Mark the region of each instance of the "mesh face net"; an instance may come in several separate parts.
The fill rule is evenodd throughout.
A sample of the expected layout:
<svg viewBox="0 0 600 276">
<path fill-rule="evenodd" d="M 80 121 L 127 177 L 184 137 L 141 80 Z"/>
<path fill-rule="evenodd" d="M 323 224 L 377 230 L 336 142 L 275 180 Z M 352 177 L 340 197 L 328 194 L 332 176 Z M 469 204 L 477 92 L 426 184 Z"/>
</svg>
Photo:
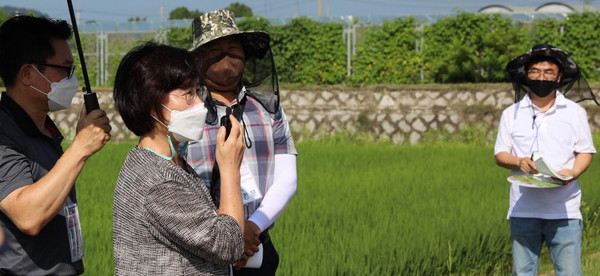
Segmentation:
<svg viewBox="0 0 600 276">
<path fill-rule="evenodd" d="M 507 65 L 506 70 L 514 88 L 515 92 L 515 102 L 520 101 L 530 90 L 526 83 L 527 79 L 527 67 L 534 60 L 545 57 L 550 58 L 556 61 L 561 69 L 562 76 L 558 90 L 567 98 L 575 102 L 592 101 L 596 104 L 600 105 L 595 94 L 590 87 L 577 63 L 573 60 L 567 52 L 549 45 L 541 44 L 535 46 L 528 52 L 510 61 Z"/>
<path fill-rule="evenodd" d="M 280 98 L 277 75 L 273 57 L 270 47 L 262 56 L 253 55 L 247 58 L 245 68 L 242 79 L 242 83 L 246 88 L 247 95 L 255 99 L 270 113 L 276 113 L 279 108 L 279 102 Z"/>
<path fill-rule="evenodd" d="M 245 39 L 242 35 L 241 40 L 244 44 L 246 54 L 245 69 L 244 69 L 239 89 L 243 86 L 247 89 L 245 95 L 253 98 L 259 102 L 268 112 L 274 114 L 279 110 L 280 96 L 276 68 L 271 49 L 268 45 L 265 47 L 256 47 L 249 43 L 244 43 Z M 213 100 L 208 90 L 204 89 L 202 95 L 208 110 L 206 121 L 207 123 L 214 124 L 217 118 L 216 111 Z M 237 100 L 242 103 L 243 98 Z"/>
</svg>

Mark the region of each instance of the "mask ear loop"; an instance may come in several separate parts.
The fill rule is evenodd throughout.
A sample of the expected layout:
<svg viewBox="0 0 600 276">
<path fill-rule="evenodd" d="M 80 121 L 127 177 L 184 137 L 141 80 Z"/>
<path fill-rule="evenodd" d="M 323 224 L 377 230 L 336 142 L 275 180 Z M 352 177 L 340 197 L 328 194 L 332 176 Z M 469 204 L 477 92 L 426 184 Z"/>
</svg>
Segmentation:
<svg viewBox="0 0 600 276">
<path fill-rule="evenodd" d="M 250 149 L 253 145 L 247 128 L 244 120 L 243 119 L 243 115 L 245 108 L 246 101 L 246 97 L 243 97 L 243 98 L 238 105 L 234 108 L 233 113 L 234 117 L 239 118 L 243 126 L 244 130 L 244 137 L 243 137 L 246 148 Z"/>
<path fill-rule="evenodd" d="M 150 116 L 154 119 L 160 124 L 166 128 L 167 132 L 167 136 L 170 140 L 170 136 L 169 135 L 170 131 L 168 130 L 168 126 L 166 125 L 155 117 L 153 114 L 150 114 Z"/>
<path fill-rule="evenodd" d="M 170 137 L 171 136 L 167 134 L 166 136 L 170 147 L 171 155 L 171 157 L 160 154 L 149 148 L 145 147 L 143 149 L 147 150 L 168 161 L 172 160 L 175 155 L 176 152 L 172 143 L 172 141 Z M 160 124 L 164 126 L 168 131 L 168 127 L 154 116 L 155 115 L 151 114 L 149 115 L 154 119 Z"/>
<path fill-rule="evenodd" d="M 53 83 L 42 73 L 41 73 L 37 67 L 32 65 L 32 66 L 35 70 L 36 71 L 48 82 L 51 84 Z"/>
<path fill-rule="evenodd" d="M 49 95 L 49 92 L 45 92 L 32 85 L 29 85 L 29 87 L 30 87 L 38 92 L 43 94 L 47 96 Z M 48 82 L 51 84 L 53 83 L 47 79 L 44 74 L 41 73 L 36 66 L 31 65 L 34 69 L 37 72 Z"/>
<path fill-rule="evenodd" d="M 244 129 L 244 140 L 246 148 L 248 148 L 248 149 L 252 148 L 252 141 L 250 140 L 248 131 L 245 123 L 243 119 L 242 122 Z"/>
</svg>

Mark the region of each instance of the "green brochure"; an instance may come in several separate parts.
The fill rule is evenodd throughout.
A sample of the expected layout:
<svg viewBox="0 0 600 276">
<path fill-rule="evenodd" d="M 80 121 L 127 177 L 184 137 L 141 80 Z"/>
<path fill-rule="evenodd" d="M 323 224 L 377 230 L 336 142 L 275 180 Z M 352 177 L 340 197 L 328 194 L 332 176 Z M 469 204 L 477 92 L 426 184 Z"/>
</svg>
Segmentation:
<svg viewBox="0 0 600 276">
<path fill-rule="evenodd" d="M 561 182 L 553 178 L 542 175 L 514 175 L 516 176 L 511 176 L 507 178 L 509 182 L 522 186 L 534 188 L 551 188 L 563 186 Z"/>
</svg>

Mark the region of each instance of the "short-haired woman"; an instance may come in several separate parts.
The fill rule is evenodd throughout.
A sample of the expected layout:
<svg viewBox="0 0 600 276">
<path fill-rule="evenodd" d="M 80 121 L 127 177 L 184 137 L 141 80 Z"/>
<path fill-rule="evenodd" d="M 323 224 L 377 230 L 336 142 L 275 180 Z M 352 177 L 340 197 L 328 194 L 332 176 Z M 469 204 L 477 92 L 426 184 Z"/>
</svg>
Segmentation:
<svg viewBox="0 0 600 276">
<path fill-rule="evenodd" d="M 147 43 L 130 51 L 122 60 L 117 71 L 113 95 L 116 106 L 126 126 L 139 137 L 139 144 L 129 152 L 121 170 L 114 193 L 113 226 L 113 240 L 116 275 L 229 275 L 231 267 L 243 254 L 243 207 L 241 198 L 239 169 L 243 155 L 242 128 L 236 119 L 231 115 L 232 127 L 227 139 L 224 126 L 218 132 L 216 157 L 222 179 L 219 209 L 215 207 L 206 186 L 176 151 L 180 142 L 200 140 L 202 136 L 206 112 L 198 93 L 198 67 L 194 58 L 187 50 L 151 43 Z"/>
</svg>

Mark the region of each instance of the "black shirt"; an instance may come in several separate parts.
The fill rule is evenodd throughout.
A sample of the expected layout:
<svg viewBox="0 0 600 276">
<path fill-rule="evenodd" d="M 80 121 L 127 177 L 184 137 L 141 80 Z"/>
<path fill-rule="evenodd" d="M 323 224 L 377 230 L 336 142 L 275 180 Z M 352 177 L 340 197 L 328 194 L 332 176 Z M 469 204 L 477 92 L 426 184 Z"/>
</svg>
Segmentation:
<svg viewBox="0 0 600 276">
<path fill-rule="evenodd" d="M 61 145 L 63 138 L 58 129 L 49 117 L 46 118 L 45 127 L 53 135 L 49 137 L 41 133 L 27 113 L 4 92 L 0 100 L 0 201 L 18 188 L 35 183 L 49 172 L 63 153 Z M 72 263 L 64 207 L 40 232 L 37 236 L 30 236 L 21 232 L 4 213 L 0 212 L 0 226 L 6 229 L 5 236 L 6 248 L 0 252 L 0 276 L 5 273 L 20 275 L 73 275 L 83 273 L 83 264 L 81 260 Z M 66 201 L 67 204 L 77 203 L 74 187 Z"/>
</svg>

